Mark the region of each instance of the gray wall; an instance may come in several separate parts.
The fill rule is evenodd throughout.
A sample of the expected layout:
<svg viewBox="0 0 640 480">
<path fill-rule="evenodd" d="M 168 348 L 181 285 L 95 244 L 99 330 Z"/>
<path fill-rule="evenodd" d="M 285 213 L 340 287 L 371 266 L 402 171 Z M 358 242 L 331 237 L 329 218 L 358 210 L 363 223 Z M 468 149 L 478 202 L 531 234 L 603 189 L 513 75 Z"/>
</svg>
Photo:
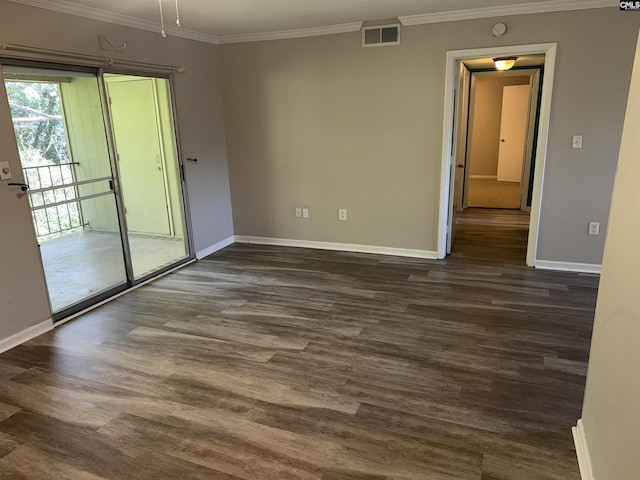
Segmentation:
<svg viewBox="0 0 640 480">
<path fill-rule="evenodd" d="M 217 46 L 176 38 L 163 38 L 158 34 L 57 13 L 0 0 L 0 41 L 99 55 L 106 55 L 98 47 L 98 34 L 106 35 L 113 43 L 126 42 L 128 46 L 126 53 L 113 55 L 132 60 L 185 66 L 188 72 L 176 75 L 175 89 L 180 139 L 184 157 L 198 157 L 199 163 L 186 165 L 189 194 L 196 250 L 201 250 L 233 234 L 219 75 L 219 50 Z M 0 340 L 48 318 L 49 314 L 44 283 L 26 199 L 19 199 L 4 183 L 0 181 L 0 218 L 4 219 L 0 233 L 0 244 L 5 254 L 0 267 Z M 15 180 L 22 175 L 6 100 L 0 97 L 0 158 L 10 161 Z"/>
<path fill-rule="evenodd" d="M 593 478 L 600 479 L 633 480 L 638 478 L 638 450 L 640 430 L 640 383 L 638 379 L 638 367 L 640 363 L 640 257 L 635 253 L 640 232 L 640 191 L 637 184 L 640 173 L 638 154 L 640 148 L 640 49 L 636 54 L 634 71 L 624 127 L 607 234 L 595 319 L 583 412 L 584 430 L 593 468 Z"/>
<path fill-rule="evenodd" d="M 431 250 L 437 249 L 437 234 L 446 51 L 450 50 L 508 45 L 558 42 L 558 51 L 543 202 L 538 259 L 600 264 L 605 236 L 587 236 L 587 222 L 599 220 L 605 229 L 636 38 L 640 17 L 612 8 L 494 18 L 407 27 L 403 28 L 401 46 L 361 49 L 360 32 L 320 37 L 222 46 L 223 92 L 235 234 L 351 243 Z M 490 33 L 497 19 L 510 26 L 506 36 L 496 39 Z M 294 206 L 309 206 L 312 218 L 306 220 L 294 218 Z M 584 135 L 584 149 L 571 150 L 571 135 Z M 349 209 L 349 221 L 337 222 L 337 208 Z"/>
</svg>

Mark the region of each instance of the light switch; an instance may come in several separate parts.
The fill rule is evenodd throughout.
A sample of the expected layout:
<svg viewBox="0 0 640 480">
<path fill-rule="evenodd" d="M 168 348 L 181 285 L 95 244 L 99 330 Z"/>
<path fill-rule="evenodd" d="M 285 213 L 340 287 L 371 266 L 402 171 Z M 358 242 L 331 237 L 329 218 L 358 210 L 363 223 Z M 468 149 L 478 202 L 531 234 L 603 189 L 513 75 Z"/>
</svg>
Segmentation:
<svg viewBox="0 0 640 480">
<path fill-rule="evenodd" d="M 581 149 L 582 147 L 582 135 L 574 135 L 572 138 L 572 148 L 575 149 Z"/>
<path fill-rule="evenodd" d="M 302 217 L 305 218 L 309 218 L 309 209 L 307 208 L 302 208 Z"/>
<path fill-rule="evenodd" d="M 6 161 L 2 162 L 0 162 L 0 180 L 8 180 L 12 178 L 11 169 L 10 171 L 9 163 Z"/>
</svg>

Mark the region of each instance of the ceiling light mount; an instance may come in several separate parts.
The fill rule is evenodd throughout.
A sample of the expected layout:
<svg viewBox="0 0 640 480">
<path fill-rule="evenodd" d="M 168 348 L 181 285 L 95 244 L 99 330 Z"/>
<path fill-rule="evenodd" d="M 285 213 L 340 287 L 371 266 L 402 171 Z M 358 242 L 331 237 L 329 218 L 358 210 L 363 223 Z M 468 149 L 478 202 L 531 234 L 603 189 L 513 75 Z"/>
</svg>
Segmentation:
<svg viewBox="0 0 640 480">
<path fill-rule="evenodd" d="M 163 38 L 167 38 L 167 34 L 165 28 L 163 9 L 162 0 L 158 0 L 158 3 L 160 12 L 161 34 Z M 178 0 L 175 0 L 176 18 L 176 23 L 177 27 L 182 27 L 180 19 Z"/>
<path fill-rule="evenodd" d="M 518 57 L 514 56 L 510 56 L 508 57 L 499 57 L 493 58 L 494 63 L 497 70 L 502 71 L 510 70 L 514 66 L 516 62 Z"/>
</svg>

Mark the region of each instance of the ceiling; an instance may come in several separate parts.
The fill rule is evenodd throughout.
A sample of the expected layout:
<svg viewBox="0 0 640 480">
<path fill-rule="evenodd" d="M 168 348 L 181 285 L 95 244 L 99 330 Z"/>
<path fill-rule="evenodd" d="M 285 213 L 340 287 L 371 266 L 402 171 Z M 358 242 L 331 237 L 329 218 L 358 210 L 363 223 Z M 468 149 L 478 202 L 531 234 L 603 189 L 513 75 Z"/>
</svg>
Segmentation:
<svg viewBox="0 0 640 480">
<path fill-rule="evenodd" d="M 441 17 L 445 12 L 461 13 L 467 11 L 467 18 L 507 15 L 504 7 L 511 7 L 511 13 L 531 13 L 535 11 L 556 11 L 619 4 L 610 0 L 377 0 L 178 0 L 182 29 L 172 29 L 176 20 L 176 0 L 11 0 L 15 2 L 146 29 L 159 29 L 160 18 L 159 1 L 162 3 L 168 33 L 189 38 L 200 36 L 202 40 L 218 43 L 219 39 L 294 30 L 319 28 L 353 23 L 351 30 L 356 31 L 361 27 L 356 23 L 401 17 L 429 14 Z M 478 13 L 478 9 L 489 9 L 483 14 Z M 529 9 L 523 8 L 527 4 Z"/>
</svg>

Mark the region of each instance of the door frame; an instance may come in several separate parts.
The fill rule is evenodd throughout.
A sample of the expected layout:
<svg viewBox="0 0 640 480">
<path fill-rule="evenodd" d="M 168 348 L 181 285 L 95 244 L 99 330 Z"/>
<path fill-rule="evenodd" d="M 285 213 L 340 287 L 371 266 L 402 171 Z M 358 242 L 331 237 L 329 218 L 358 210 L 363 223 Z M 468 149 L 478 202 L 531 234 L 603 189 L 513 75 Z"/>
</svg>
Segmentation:
<svg viewBox="0 0 640 480">
<path fill-rule="evenodd" d="M 449 230 L 448 221 L 449 211 L 454 205 L 449 201 L 452 154 L 451 140 L 454 126 L 454 97 L 457 78 L 457 65 L 459 60 L 501 56 L 516 56 L 530 54 L 545 54 L 543 82 L 539 112 L 539 123 L 533 185 L 533 190 L 526 260 L 528 266 L 534 266 L 537 250 L 542 201 L 544 175 L 546 163 L 553 82 L 555 67 L 557 43 L 546 43 L 447 51 L 446 57 L 444 112 L 441 169 L 439 219 L 438 234 L 438 259 L 446 258 L 447 237 Z"/>
</svg>

